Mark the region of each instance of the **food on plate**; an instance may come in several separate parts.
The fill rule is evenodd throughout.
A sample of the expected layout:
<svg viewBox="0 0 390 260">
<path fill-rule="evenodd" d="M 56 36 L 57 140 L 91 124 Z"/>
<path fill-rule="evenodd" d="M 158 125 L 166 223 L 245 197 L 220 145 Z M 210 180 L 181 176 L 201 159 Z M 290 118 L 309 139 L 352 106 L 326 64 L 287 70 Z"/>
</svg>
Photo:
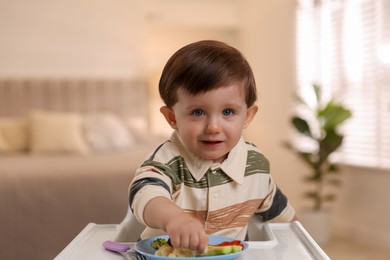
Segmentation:
<svg viewBox="0 0 390 260">
<path fill-rule="evenodd" d="M 200 254 L 200 256 L 207 256 L 222 255 L 234 253 L 239 252 L 243 250 L 243 247 L 239 245 L 209 245 L 206 249 L 204 253 Z"/>
<path fill-rule="evenodd" d="M 164 245 L 165 245 L 169 242 L 168 241 L 162 238 L 158 238 L 154 240 L 151 245 L 153 248 L 157 250 Z"/>
<path fill-rule="evenodd" d="M 177 257 L 192 257 L 196 256 L 196 254 L 194 250 L 183 248 L 174 248 L 167 244 L 159 248 L 155 253 L 156 256 L 160 256 Z"/>
<path fill-rule="evenodd" d="M 199 253 L 193 250 L 185 248 L 173 248 L 168 241 L 162 238 L 158 238 L 151 242 L 151 246 L 156 249 L 155 256 L 180 257 L 209 256 L 222 255 L 234 253 L 242 251 L 244 247 L 240 240 L 226 241 L 219 244 L 213 245 L 208 245 L 203 253 Z"/>
</svg>

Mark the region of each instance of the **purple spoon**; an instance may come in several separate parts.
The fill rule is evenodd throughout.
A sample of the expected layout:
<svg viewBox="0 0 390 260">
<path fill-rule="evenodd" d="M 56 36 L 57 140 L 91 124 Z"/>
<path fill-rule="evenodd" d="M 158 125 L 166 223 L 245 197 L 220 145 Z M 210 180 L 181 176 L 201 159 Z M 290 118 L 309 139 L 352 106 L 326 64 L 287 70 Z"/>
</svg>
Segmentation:
<svg viewBox="0 0 390 260">
<path fill-rule="evenodd" d="M 103 247 L 108 250 L 115 252 L 121 253 L 125 252 L 130 249 L 130 247 L 126 245 L 113 241 L 106 241 L 104 242 L 103 243 Z"/>
<path fill-rule="evenodd" d="M 104 242 L 103 243 L 103 247 L 107 250 L 118 253 L 125 257 L 125 259 L 134 260 L 148 260 L 144 256 L 138 253 L 133 250 L 127 245 L 123 244 L 113 241 L 106 241 Z"/>
</svg>

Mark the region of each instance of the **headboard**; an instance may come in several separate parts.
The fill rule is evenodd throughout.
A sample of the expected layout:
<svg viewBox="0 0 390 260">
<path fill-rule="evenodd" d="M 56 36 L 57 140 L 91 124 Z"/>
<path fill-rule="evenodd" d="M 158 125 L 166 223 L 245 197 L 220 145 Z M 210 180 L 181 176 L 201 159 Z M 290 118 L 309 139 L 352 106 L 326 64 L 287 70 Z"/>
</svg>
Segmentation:
<svg viewBox="0 0 390 260">
<path fill-rule="evenodd" d="M 132 79 L 127 80 L 97 79 L 0 79 L 0 117 L 7 117 L 20 116 L 24 115 L 33 109 L 43 110 L 87 113 L 92 112 L 112 112 L 122 116 L 131 116 L 149 118 L 148 91 L 147 85 L 145 81 Z"/>
</svg>

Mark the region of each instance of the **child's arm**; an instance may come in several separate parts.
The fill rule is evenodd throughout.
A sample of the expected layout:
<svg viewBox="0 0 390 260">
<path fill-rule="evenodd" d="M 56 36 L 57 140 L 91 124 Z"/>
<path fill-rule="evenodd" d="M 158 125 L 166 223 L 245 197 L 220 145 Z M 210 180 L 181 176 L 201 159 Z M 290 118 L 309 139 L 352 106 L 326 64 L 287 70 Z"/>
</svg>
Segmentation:
<svg viewBox="0 0 390 260">
<path fill-rule="evenodd" d="M 144 210 L 144 219 L 148 226 L 152 228 L 161 229 L 167 232 L 170 237 L 171 241 L 173 247 L 177 247 L 190 248 L 202 252 L 207 247 L 208 241 L 207 235 L 201 222 L 197 219 L 184 212 L 185 211 L 165 197 L 156 197 L 148 202 Z"/>
</svg>

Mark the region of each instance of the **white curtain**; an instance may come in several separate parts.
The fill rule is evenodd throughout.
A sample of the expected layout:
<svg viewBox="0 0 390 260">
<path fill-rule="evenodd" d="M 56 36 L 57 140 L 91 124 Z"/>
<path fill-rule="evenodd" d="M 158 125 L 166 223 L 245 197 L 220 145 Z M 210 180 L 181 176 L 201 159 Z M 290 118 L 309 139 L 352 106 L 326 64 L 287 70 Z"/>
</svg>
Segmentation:
<svg viewBox="0 0 390 260">
<path fill-rule="evenodd" d="M 337 158 L 348 164 L 385 168 L 390 168 L 390 0 L 326 0 L 320 1 L 306 0 L 300 0 L 298 5 L 297 14 L 297 78 L 298 90 L 304 95 L 309 92 L 307 90 L 313 82 L 318 83 L 322 86 L 324 95 L 329 98 L 334 97 L 345 104 L 353 113 L 352 118 L 347 122 L 343 131 L 346 136 L 343 146 Z"/>
</svg>

